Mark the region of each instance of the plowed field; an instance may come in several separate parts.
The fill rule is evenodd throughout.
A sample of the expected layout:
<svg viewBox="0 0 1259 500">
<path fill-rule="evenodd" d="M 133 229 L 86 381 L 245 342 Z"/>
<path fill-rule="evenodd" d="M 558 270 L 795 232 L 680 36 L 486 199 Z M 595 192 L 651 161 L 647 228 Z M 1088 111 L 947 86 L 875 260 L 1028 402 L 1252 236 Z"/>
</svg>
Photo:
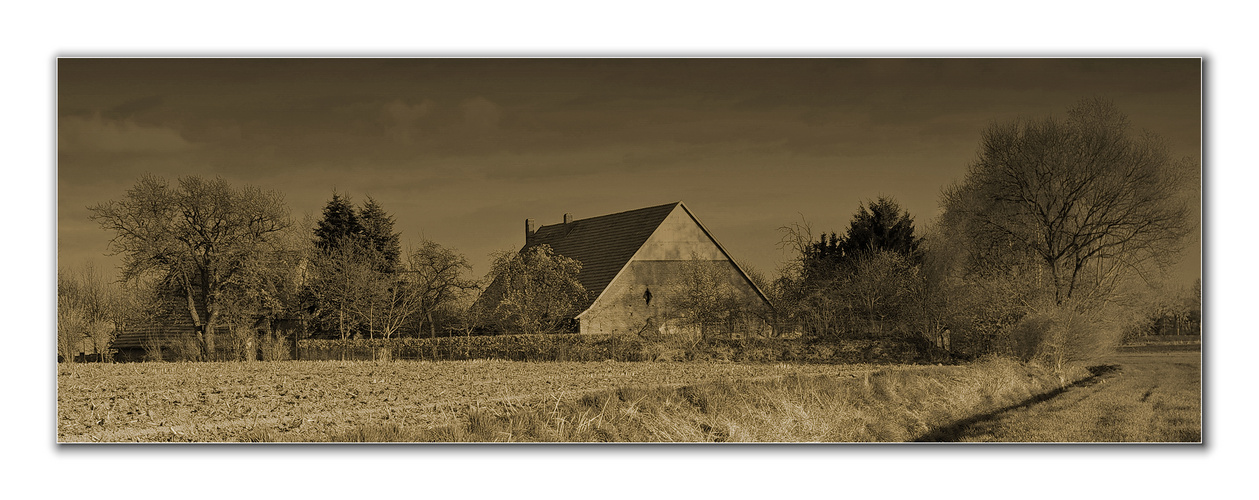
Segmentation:
<svg viewBox="0 0 1259 500">
<path fill-rule="evenodd" d="M 869 366 L 799 365 L 761 365 L 726 363 L 634 363 L 612 362 L 568 363 L 535 363 L 502 361 L 388 362 L 289 361 L 285 362 L 215 363 L 62 364 L 58 366 L 58 412 L 57 438 L 59 442 L 229 442 L 246 440 L 259 431 L 301 440 L 330 436 L 364 423 L 385 423 L 426 428 L 450 424 L 467 408 L 485 405 L 513 405 L 574 396 L 587 392 L 637 386 L 686 385 L 709 381 L 774 377 L 792 374 L 836 374 L 868 371 Z"/>
</svg>

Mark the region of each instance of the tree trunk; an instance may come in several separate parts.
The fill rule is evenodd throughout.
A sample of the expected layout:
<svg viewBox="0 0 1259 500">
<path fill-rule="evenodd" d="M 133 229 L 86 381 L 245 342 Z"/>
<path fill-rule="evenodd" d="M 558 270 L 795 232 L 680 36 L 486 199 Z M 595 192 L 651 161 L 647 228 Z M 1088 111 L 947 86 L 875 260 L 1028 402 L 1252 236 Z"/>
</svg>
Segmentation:
<svg viewBox="0 0 1259 500">
<path fill-rule="evenodd" d="M 220 315 L 217 304 L 207 302 L 207 319 L 204 325 L 205 355 L 205 360 L 214 360 L 217 353 L 216 338 L 216 328 L 220 320 Z"/>
<path fill-rule="evenodd" d="M 182 275 L 183 283 L 187 305 L 193 324 L 194 330 L 198 343 L 201 359 L 204 360 L 208 355 L 207 339 L 205 333 L 205 327 L 197 310 L 196 303 L 192 289 L 192 285 L 186 274 Z"/>
<path fill-rule="evenodd" d="M 432 319 L 431 310 L 426 311 L 426 315 L 430 325 L 430 329 L 433 348 L 433 352 L 434 360 L 437 360 L 437 347 L 435 327 Z"/>
<path fill-rule="evenodd" d="M 257 336 L 255 332 L 251 330 L 247 334 L 245 342 L 245 361 L 257 361 L 256 350 L 256 340 Z"/>
</svg>

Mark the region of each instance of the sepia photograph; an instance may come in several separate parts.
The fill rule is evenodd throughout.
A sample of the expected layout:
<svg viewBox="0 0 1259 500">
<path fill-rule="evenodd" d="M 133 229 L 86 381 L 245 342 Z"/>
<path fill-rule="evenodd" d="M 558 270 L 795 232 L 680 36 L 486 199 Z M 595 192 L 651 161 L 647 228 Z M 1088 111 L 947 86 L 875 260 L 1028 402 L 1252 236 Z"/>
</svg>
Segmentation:
<svg viewBox="0 0 1259 500">
<path fill-rule="evenodd" d="M 1203 444 L 1203 258 L 1204 58 L 1196 57 L 55 57 L 55 360 L 55 441 L 63 448 L 95 443 L 870 443 Z"/>
</svg>

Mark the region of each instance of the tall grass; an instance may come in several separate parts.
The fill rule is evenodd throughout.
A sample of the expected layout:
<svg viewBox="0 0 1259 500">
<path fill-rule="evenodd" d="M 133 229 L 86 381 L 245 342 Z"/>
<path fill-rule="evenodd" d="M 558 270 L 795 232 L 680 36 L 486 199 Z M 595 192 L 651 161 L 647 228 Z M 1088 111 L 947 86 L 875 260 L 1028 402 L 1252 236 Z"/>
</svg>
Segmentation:
<svg viewBox="0 0 1259 500">
<path fill-rule="evenodd" d="M 967 417 L 1017 403 L 1061 386 L 1057 374 L 1006 359 L 990 359 L 968 366 L 909 367 L 865 372 L 858 375 L 788 376 L 765 380 L 737 380 L 678 387 L 631 387 L 566 399 L 558 397 L 524 406 L 504 405 L 467 409 L 459 424 L 435 429 L 409 429 L 398 426 L 367 426 L 332 437 L 334 441 L 371 442 L 405 441 L 410 442 L 906 442 Z M 1082 368 L 1071 374 L 1077 379 L 1088 375 Z"/>
<path fill-rule="evenodd" d="M 263 361 L 282 361 L 290 359 L 291 347 L 291 341 L 282 333 L 275 331 L 259 334 L 259 349 Z"/>
</svg>

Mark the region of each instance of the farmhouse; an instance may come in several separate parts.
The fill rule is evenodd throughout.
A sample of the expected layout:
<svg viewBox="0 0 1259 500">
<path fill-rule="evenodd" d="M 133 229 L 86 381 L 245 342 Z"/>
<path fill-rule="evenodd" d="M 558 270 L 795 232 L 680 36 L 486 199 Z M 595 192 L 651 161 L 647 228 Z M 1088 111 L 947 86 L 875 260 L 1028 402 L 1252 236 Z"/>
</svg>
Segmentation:
<svg viewBox="0 0 1259 500">
<path fill-rule="evenodd" d="M 567 213 L 561 223 L 537 227 L 533 219 L 526 220 L 524 250 L 537 245 L 549 245 L 555 253 L 578 261 L 583 265 L 577 277 L 589 294 L 575 317 L 581 333 L 602 334 L 656 332 L 669 333 L 696 327 L 694 306 L 695 290 L 697 284 L 716 301 L 727 306 L 717 314 L 724 320 L 733 320 L 735 315 L 744 323 L 737 327 L 745 333 L 766 333 L 771 328 L 763 319 L 772 306 L 766 297 L 715 238 L 681 201 L 667 204 L 585 219 L 574 219 Z"/>
</svg>

